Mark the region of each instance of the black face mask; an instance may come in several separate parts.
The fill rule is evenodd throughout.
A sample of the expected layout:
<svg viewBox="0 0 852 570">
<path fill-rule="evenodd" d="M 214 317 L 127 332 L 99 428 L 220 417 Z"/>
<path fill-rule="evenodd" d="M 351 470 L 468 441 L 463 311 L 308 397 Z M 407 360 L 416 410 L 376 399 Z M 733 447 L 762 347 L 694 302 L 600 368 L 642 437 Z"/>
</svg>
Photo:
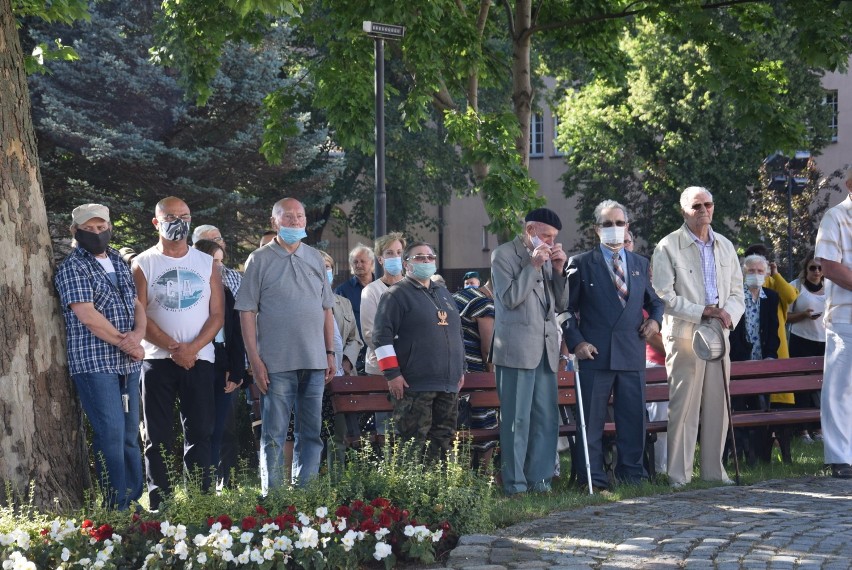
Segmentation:
<svg viewBox="0 0 852 570">
<path fill-rule="evenodd" d="M 111 230 L 106 230 L 100 233 L 89 232 L 78 228 L 76 231 L 75 236 L 78 246 L 95 255 L 99 255 L 104 253 L 112 236 Z"/>
</svg>

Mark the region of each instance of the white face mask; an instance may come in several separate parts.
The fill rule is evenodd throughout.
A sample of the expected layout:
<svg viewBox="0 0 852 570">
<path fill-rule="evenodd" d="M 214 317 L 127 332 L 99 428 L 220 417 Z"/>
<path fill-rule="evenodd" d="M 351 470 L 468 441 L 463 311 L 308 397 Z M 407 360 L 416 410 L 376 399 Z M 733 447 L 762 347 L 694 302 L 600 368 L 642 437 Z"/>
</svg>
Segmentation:
<svg viewBox="0 0 852 570">
<path fill-rule="evenodd" d="M 613 226 L 609 227 L 600 227 L 600 238 L 602 243 L 608 246 L 613 247 L 618 246 L 623 247 L 625 228 L 624 226 Z"/>
<path fill-rule="evenodd" d="M 758 288 L 763 286 L 765 279 L 765 275 L 755 274 L 746 274 L 744 280 L 745 278 L 745 285 L 749 288 Z"/>
<path fill-rule="evenodd" d="M 547 245 L 546 243 L 539 238 L 536 234 L 531 234 L 530 237 L 531 244 L 533 248 L 534 249 L 535 249 L 542 245 Z"/>
</svg>

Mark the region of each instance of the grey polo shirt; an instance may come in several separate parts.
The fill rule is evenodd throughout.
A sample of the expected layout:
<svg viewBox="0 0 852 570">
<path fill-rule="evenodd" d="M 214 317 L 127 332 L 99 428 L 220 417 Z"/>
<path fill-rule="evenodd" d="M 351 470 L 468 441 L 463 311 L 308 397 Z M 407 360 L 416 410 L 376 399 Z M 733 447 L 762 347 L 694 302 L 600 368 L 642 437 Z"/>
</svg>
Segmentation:
<svg viewBox="0 0 852 570">
<path fill-rule="evenodd" d="M 269 373 L 306 369 L 325 369 L 328 365 L 323 329 L 324 323 L 324 310 L 334 307 L 334 296 L 328 283 L 323 259 L 317 250 L 303 243 L 291 255 L 274 241 L 253 252 L 248 258 L 235 306 L 235 310 L 256 312 L 258 351 Z"/>
</svg>

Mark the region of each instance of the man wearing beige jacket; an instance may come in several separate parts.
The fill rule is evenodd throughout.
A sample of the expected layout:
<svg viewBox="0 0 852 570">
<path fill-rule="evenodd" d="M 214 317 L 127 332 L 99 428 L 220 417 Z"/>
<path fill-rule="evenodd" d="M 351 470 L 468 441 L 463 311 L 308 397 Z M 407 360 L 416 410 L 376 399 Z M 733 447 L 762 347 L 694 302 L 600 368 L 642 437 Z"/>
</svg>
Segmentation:
<svg viewBox="0 0 852 570">
<path fill-rule="evenodd" d="M 691 482 L 699 420 L 701 427 L 701 476 L 703 480 L 731 483 L 722 464 L 722 455 L 728 424 L 726 410 L 724 382 L 730 369 L 729 355 L 718 361 L 704 361 L 698 358 L 692 348 L 693 332 L 702 320 L 718 319 L 722 325 L 727 347 L 729 331 L 734 328 L 744 313 L 743 279 L 736 252 L 730 241 L 712 230 L 711 225 L 714 205 L 712 194 L 703 187 L 689 187 L 682 192 L 680 202 L 685 224 L 661 240 L 654 250 L 652 283 L 658 295 L 666 304 L 662 332 L 666 350 L 666 364 L 670 394 L 668 430 L 668 473 L 672 487 L 680 487 Z"/>
</svg>

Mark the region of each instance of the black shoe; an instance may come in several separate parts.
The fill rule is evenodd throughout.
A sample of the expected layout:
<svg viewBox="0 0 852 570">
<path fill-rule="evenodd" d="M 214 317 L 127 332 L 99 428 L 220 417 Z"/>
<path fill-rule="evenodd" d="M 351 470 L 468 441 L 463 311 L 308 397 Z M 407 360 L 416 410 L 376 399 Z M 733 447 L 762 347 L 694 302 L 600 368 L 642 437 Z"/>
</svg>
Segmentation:
<svg viewBox="0 0 852 570">
<path fill-rule="evenodd" d="M 831 468 L 832 472 L 832 477 L 836 478 L 845 479 L 852 479 L 852 465 L 848 464 L 832 464 Z"/>
</svg>

